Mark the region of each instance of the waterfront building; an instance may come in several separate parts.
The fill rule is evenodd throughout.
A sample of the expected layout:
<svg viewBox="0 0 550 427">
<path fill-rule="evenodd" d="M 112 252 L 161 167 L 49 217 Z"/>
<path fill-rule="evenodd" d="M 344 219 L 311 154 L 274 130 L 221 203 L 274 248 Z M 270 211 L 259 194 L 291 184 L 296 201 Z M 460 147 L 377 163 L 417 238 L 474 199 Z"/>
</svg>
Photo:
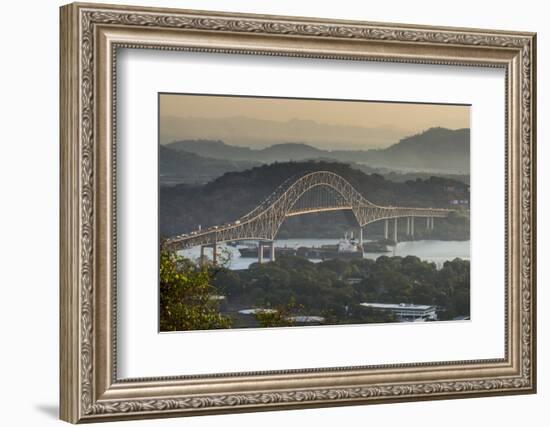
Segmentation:
<svg viewBox="0 0 550 427">
<path fill-rule="evenodd" d="M 359 305 L 379 311 L 390 312 L 394 314 L 398 320 L 402 322 L 419 321 L 428 321 L 437 320 L 436 306 L 424 305 L 408 304 L 402 303 L 398 304 L 376 303 L 366 303 L 366 302 Z"/>
</svg>

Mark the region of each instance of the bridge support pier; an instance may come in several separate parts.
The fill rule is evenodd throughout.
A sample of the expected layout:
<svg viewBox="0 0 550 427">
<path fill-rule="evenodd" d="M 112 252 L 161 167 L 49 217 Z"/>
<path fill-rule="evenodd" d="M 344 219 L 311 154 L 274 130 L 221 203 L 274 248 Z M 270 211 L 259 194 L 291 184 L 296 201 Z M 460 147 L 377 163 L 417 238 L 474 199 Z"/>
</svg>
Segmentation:
<svg viewBox="0 0 550 427">
<path fill-rule="evenodd" d="M 215 265 L 217 262 L 217 243 L 212 243 L 214 244 L 206 245 L 201 245 L 200 248 L 200 255 L 199 262 L 201 265 L 204 264 L 205 260 L 205 253 L 204 249 L 207 248 L 211 248 L 212 250 L 212 260 Z"/>
<path fill-rule="evenodd" d="M 434 228 L 434 217 L 427 217 L 427 223 L 426 228 L 429 230 L 433 230 Z"/>
<path fill-rule="evenodd" d="M 270 253 L 270 260 L 271 262 L 275 261 L 275 248 L 274 241 L 272 241 L 269 243 Z"/>
<path fill-rule="evenodd" d="M 267 246 L 269 249 L 269 260 L 271 261 L 275 261 L 275 245 L 273 240 L 269 241 L 259 241 L 258 244 L 258 263 L 261 264 L 264 262 L 264 248 Z"/>
<path fill-rule="evenodd" d="M 410 219 L 412 218 L 408 217 L 406 219 L 406 235 L 409 236 L 410 234 L 411 223 Z"/>
<path fill-rule="evenodd" d="M 412 217 L 410 217 L 411 223 L 410 233 L 411 237 L 414 237 L 414 216 Z"/>
<path fill-rule="evenodd" d="M 258 263 L 261 264 L 263 263 L 263 245 L 262 241 L 259 241 L 258 248 Z"/>
<path fill-rule="evenodd" d="M 389 220 L 387 219 L 385 219 L 384 224 L 384 238 L 387 240 L 389 236 Z"/>
<path fill-rule="evenodd" d="M 393 239 L 396 244 L 398 243 L 398 236 L 397 231 L 398 221 L 397 216 L 394 220 L 394 226 L 393 235 Z"/>
<path fill-rule="evenodd" d="M 363 244 L 363 228 L 361 225 L 359 228 L 359 243 L 361 247 Z"/>
</svg>

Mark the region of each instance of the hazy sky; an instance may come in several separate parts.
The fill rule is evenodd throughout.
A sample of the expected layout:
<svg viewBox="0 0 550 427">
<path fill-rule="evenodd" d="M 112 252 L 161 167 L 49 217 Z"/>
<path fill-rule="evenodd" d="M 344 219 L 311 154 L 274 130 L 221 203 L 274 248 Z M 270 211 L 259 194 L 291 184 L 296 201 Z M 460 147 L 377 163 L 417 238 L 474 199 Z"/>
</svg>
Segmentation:
<svg viewBox="0 0 550 427">
<path fill-rule="evenodd" d="M 470 106 L 371 102 L 362 102 L 267 98 L 258 98 L 219 96 L 206 96 L 171 94 L 162 94 L 160 98 L 161 142 L 165 143 L 177 139 L 221 139 L 228 143 L 260 147 L 279 142 L 304 142 L 322 148 L 334 149 L 383 147 L 397 142 L 400 138 L 438 126 L 453 129 L 470 127 Z M 279 141 L 280 138 L 293 139 L 292 141 Z M 295 124 L 285 128 L 287 121 Z M 334 135 L 339 135 L 339 141 L 334 141 Z M 265 120 L 278 123 L 264 123 Z"/>
</svg>

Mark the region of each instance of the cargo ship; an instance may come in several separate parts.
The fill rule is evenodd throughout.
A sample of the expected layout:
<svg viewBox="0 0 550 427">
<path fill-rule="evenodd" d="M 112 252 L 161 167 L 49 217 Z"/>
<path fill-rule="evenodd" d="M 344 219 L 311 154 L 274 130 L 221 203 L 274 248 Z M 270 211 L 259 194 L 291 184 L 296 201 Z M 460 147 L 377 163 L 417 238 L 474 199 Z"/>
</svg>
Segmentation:
<svg viewBox="0 0 550 427">
<path fill-rule="evenodd" d="M 322 245 L 319 247 L 298 247 L 296 255 L 311 259 L 319 259 L 323 260 L 330 259 L 350 259 L 363 258 L 363 248 L 355 238 L 354 239 L 353 232 L 349 238 L 347 232 L 343 239 L 334 245 Z"/>
<path fill-rule="evenodd" d="M 347 259 L 363 258 L 363 249 L 359 242 L 354 238 L 352 233 L 348 238 L 348 233 L 337 244 L 329 245 L 323 245 L 316 247 L 306 247 L 302 246 L 297 248 L 289 247 L 275 247 L 275 256 L 288 255 L 298 256 L 310 259 L 318 259 L 322 260 L 338 258 Z M 258 245 L 251 245 L 237 248 L 242 258 L 258 258 Z M 263 258 L 268 259 L 270 254 L 268 246 L 263 247 Z"/>
</svg>

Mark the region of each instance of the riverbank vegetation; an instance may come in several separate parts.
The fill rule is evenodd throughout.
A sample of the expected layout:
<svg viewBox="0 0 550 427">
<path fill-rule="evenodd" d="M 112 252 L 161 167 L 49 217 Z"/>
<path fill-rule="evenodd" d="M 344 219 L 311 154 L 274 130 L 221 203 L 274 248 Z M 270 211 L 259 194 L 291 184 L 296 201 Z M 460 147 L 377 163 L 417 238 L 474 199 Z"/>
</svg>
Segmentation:
<svg viewBox="0 0 550 427">
<path fill-rule="evenodd" d="M 439 320 L 449 320 L 459 316 L 470 316 L 470 262 L 457 258 L 444 264 L 439 270 L 434 263 L 423 261 L 414 256 L 398 257 L 381 256 L 375 260 L 367 259 L 344 260 L 334 259 L 318 263 L 296 256 L 281 256 L 276 261 L 263 264 L 253 264 L 247 270 L 230 270 L 222 266 L 209 263 L 197 264 L 173 253 L 162 251 L 160 261 L 160 331 L 193 330 L 248 327 L 294 326 L 296 322 L 290 319 L 302 316 L 322 316 L 321 324 L 385 323 L 398 320 L 390 313 L 379 312 L 359 305 L 363 302 L 421 304 L 437 306 Z M 241 316 L 238 311 L 246 308 L 262 310 L 251 316 Z"/>
<path fill-rule="evenodd" d="M 384 322 L 396 320 L 386 314 L 374 312 L 359 305 L 364 302 L 425 304 L 437 306 L 439 320 L 446 320 L 470 314 L 470 264 L 468 260 L 457 259 L 445 262 L 439 271 L 434 263 L 423 261 L 414 256 L 400 257 L 381 256 L 375 260 L 368 259 L 348 260 L 335 259 L 317 263 L 296 256 L 289 256 L 264 264 L 254 264 L 247 270 L 221 270 L 215 277 L 214 286 L 227 296 L 228 302 L 251 307 L 273 307 L 284 306 L 290 301 L 302 308 L 293 315 L 323 316 L 327 324 L 361 323 Z"/>
</svg>

